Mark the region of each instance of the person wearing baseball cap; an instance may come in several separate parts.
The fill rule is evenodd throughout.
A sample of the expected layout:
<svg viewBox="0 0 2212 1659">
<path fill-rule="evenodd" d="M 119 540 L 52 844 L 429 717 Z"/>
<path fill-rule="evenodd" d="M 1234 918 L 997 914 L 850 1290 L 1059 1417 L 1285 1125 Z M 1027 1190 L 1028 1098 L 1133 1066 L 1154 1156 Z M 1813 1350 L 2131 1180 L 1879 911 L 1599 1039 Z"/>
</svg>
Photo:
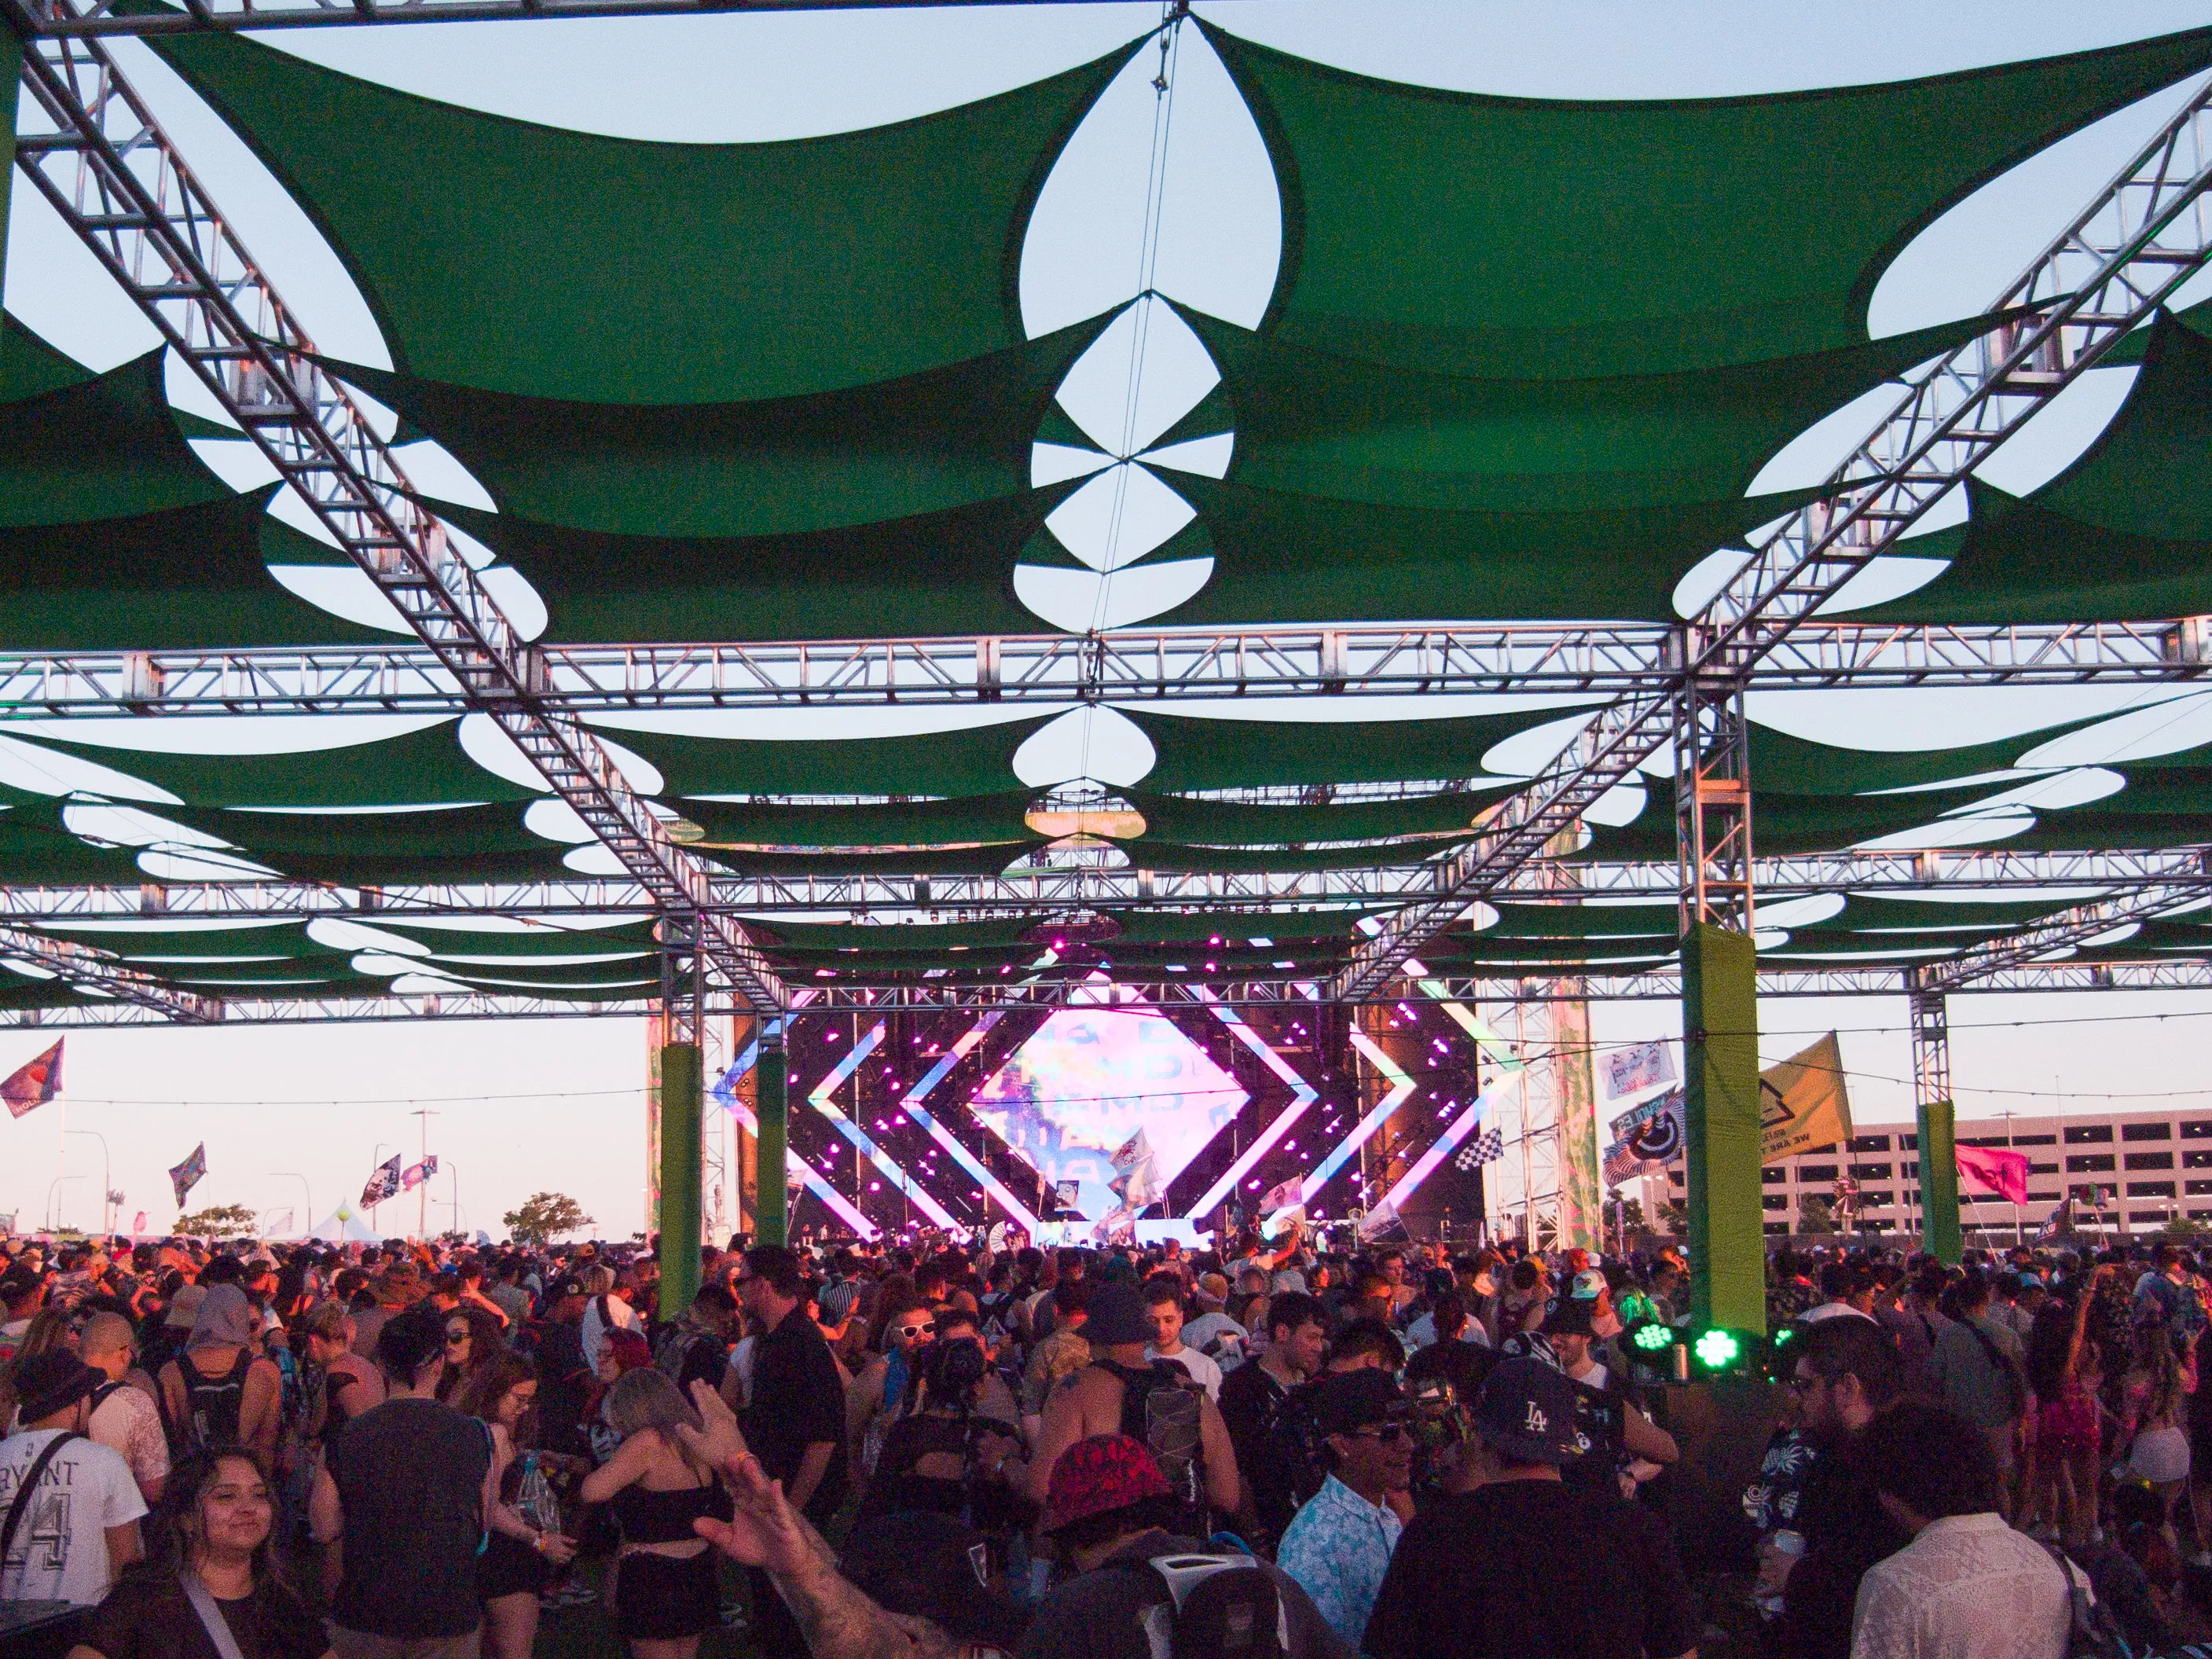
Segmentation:
<svg viewBox="0 0 2212 1659">
<path fill-rule="evenodd" d="M 1169 1531 L 1178 1512 L 1171 1486 L 1150 1450 L 1130 1437 L 1110 1431 L 1081 1439 L 1061 1453 L 1050 1468 L 1040 1530 L 1077 1574 L 1055 1588 L 1037 1607 L 1018 1650 L 1023 1659 L 1087 1659 L 1096 1655 L 1143 1659 L 1152 1651 L 1146 1632 L 1148 1611 L 1164 1601 L 1166 1592 L 1152 1573 L 1128 1570 L 1163 1557 L 1209 1553 L 1204 1541 Z M 1346 1650 L 1304 1589 L 1277 1565 L 1255 1561 L 1276 1586 L 1290 1639 L 1289 1659 L 1345 1659 Z"/>
<path fill-rule="evenodd" d="M 1648 1480 L 1680 1458 L 1679 1448 L 1671 1436 L 1651 1421 L 1619 1375 L 1595 1357 L 1597 1304 L 1587 1298 L 1565 1295 L 1552 1300 L 1540 1328 L 1507 1340 L 1506 1354 L 1528 1358 L 1557 1369 L 1571 1384 L 1578 1430 L 1585 1443 L 1585 1454 L 1566 1468 L 1568 1483 L 1612 1491 L 1621 1479 Z"/>
<path fill-rule="evenodd" d="M 0 1509 L 0 1528 L 9 1543 L 0 1559 L 0 1601 L 58 1601 L 88 1608 L 100 1603 L 122 1570 L 143 1555 L 138 1524 L 148 1509 L 126 1461 L 113 1449 L 86 1437 L 93 1395 L 105 1378 L 71 1352 L 55 1349 L 21 1361 L 12 1369 L 21 1429 L 0 1443 L 0 1492 L 9 1495 Z"/>
<path fill-rule="evenodd" d="M 1370 1368 L 1330 1375 L 1315 1387 L 1312 1407 L 1330 1470 L 1319 1492 L 1300 1507 L 1278 1546 L 1277 1563 L 1307 1590 L 1334 1630 L 1357 1647 L 1402 1528 L 1401 1509 L 1409 1512 L 1413 1450 L 1409 1407 L 1391 1372 Z"/>
<path fill-rule="evenodd" d="M 1501 1358 L 1483 1384 L 1474 1413 L 1477 1441 L 1465 1462 L 1472 1488 L 1444 1494 L 1407 1523 L 1377 1595 L 1361 1649 L 1374 1659 L 1673 1659 L 1693 1651 L 1701 1626 L 1672 1540 L 1657 1515 L 1609 1492 L 1571 1487 L 1562 1480 L 1562 1468 L 1579 1455 L 1574 1387 L 1559 1370 L 1532 1357 Z M 1571 1572 L 1559 1570 L 1568 1553 L 1577 1565 Z"/>
</svg>

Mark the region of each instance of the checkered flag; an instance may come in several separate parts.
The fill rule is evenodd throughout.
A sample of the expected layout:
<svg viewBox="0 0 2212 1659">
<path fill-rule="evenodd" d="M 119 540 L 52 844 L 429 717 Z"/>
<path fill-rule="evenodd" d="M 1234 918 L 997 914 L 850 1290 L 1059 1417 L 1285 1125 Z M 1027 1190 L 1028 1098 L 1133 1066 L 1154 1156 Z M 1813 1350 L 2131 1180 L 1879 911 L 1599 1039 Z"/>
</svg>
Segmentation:
<svg viewBox="0 0 2212 1659">
<path fill-rule="evenodd" d="M 1472 1173 L 1484 1164 L 1502 1158 L 1503 1148 L 1501 1130 L 1492 1127 L 1472 1140 L 1456 1154 L 1454 1159 L 1455 1167 L 1464 1173 Z"/>
</svg>

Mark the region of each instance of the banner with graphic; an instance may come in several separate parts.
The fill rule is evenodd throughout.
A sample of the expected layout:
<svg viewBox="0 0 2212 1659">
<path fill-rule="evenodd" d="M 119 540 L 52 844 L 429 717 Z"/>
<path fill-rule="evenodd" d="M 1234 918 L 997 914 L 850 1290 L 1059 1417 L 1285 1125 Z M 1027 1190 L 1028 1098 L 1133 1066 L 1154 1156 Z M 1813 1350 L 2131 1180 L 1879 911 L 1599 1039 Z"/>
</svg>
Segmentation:
<svg viewBox="0 0 2212 1659">
<path fill-rule="evenodd" d="M 1762 1162 L 1767 1165 L 1817 1146 L 1839 1146 L 1852 1138 L 1853 1128 L 1837 1034 L 1832 1030 L 1790 1060 L 1765 1069 L 1760 1073 Z"/>
<path fill-rule="evenodd" d="M 1954 1147 L 1956 1164 L 1962 1180 L 1986 1192 L 1993 1193 L 2016 1205 L 2027 1203 L 2027 1178 L 2031 1162 L 2026 1153 L 2008 1150 L 1972 1146 L 1961 1144 Z"/>
<path fill-rule="evenodd" d="M 0 1081 L 0 1100 L 4 1100 L 13 1117 L 21 1118 L 37 1107 L 55 1099 L 62 1086 L 63 1039 Z"/>
<path fill-rule="evenodd" d="M 1686 1143 L 1684 1093 L 1678 1088 L 1630 1110 L 1614 1121 L 1615 1139 L 1605 1153 L 1604 1167 L 1607 1182 L 1615 1187 L 1642 1175 L 1662 1172 L 1669 1164 L 1681 1158 Z"/>
<path fill-rule="evenodd" d="M 1607 1054 L 1602 1063 L 1607 1101 L 1678 1081 L 1669 1044 L 1662 1041 L 1626 1046 Z"/>
<path fill-rule="evenodd" d="M 167 1171 L 173 1184 L 176 1206 L 181 1210 L 191 1188 L 204 1176 L 208 1168 L 204 1141 L 182 1162 Z"/>
<path fill-rule="evenodd" d="M 396 1154 L 375 1169 L 362 1191 L 359 1203 L 362 1208 L 372 1208 L 395 1195 L 399 1189 L 401 1164 L 399 1156 Z"/>
<path fill-rule="evenodd" d="M 408 1167 L 400 1176 L 399 1190 L 403 1192 L 410 1191 L 433 1177 L 437 1173 L 438 1161 L 435 1155 L 430 1155 L 417 1164 Z"/>
</svg>

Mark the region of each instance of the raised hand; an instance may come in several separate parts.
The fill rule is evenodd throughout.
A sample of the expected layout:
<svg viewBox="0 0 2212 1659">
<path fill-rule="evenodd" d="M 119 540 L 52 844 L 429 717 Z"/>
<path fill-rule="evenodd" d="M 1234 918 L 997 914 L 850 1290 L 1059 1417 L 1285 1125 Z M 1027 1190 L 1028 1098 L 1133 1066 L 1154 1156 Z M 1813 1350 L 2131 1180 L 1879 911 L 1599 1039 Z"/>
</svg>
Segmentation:
<svg viewBox="0 0 2212 1659">
<path fill-rule="evenodd" d="M 756 1458 L 742 1453 L 720 1468 L 733 1503 L 733 1517 L 729 1522 L 705 1517 L 694 1521 L 695 1531 L 720 1552 L 742 1565 L 782 1575 L 800 1574 L 814 1563 L 814 1547 L 800 1517 L 784 1495 L 780 1483 L 769 1480 Z"/>
<path fill-rule="evenodd" d="M 695 1380 L 690 1385 L 691 1398 L 702 1420 L 702 1429 L 696 1431 L 686 1425 L 678 1425 L 678 1432 L 696 1455 L 718 1470 L 728 1474 L 733 1463 L 749 1455 L 749 1450 L 732 1410 L 714 1387 L 705 1382 Z"/>
</svg>

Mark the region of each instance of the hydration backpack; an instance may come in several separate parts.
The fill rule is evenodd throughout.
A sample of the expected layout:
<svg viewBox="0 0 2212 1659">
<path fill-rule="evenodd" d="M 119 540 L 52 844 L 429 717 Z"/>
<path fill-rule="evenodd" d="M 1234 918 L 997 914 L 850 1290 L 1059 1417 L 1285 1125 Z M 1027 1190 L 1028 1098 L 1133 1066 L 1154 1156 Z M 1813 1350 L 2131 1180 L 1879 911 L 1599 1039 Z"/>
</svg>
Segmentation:
<svg viewBox="0 0 2212 1659">
<path fill-rule="evenodd" d="M 1274 1582 L 1250 1555 L 1205 1553 L 1164 1555 L 1146 1562 L 1128 1563 L 1121 1569 L 1146 1575 L 1165 1590 L 1165 1599 L 1147 1607 L 1142 1617 L 1152 1659 L 1282 1659 L 1291 1651 L 1287 1617 Z"/>
<path fill-rule="evenodd" d="M 1169 1480 L 1176 1503 L 1189 1510 L 1203 1511 L 1206 1503 L 1201 1427 L 1202 1389 L 1182 1368 L 1165 1359 L 1155 1359 L 1144 1368 L 1125 1367 L 1109 1362 L 1093 1361 L 1119 1377 L 1124 1385 L 1120 1431 L 1146 1445 Z"/>
</svg>

